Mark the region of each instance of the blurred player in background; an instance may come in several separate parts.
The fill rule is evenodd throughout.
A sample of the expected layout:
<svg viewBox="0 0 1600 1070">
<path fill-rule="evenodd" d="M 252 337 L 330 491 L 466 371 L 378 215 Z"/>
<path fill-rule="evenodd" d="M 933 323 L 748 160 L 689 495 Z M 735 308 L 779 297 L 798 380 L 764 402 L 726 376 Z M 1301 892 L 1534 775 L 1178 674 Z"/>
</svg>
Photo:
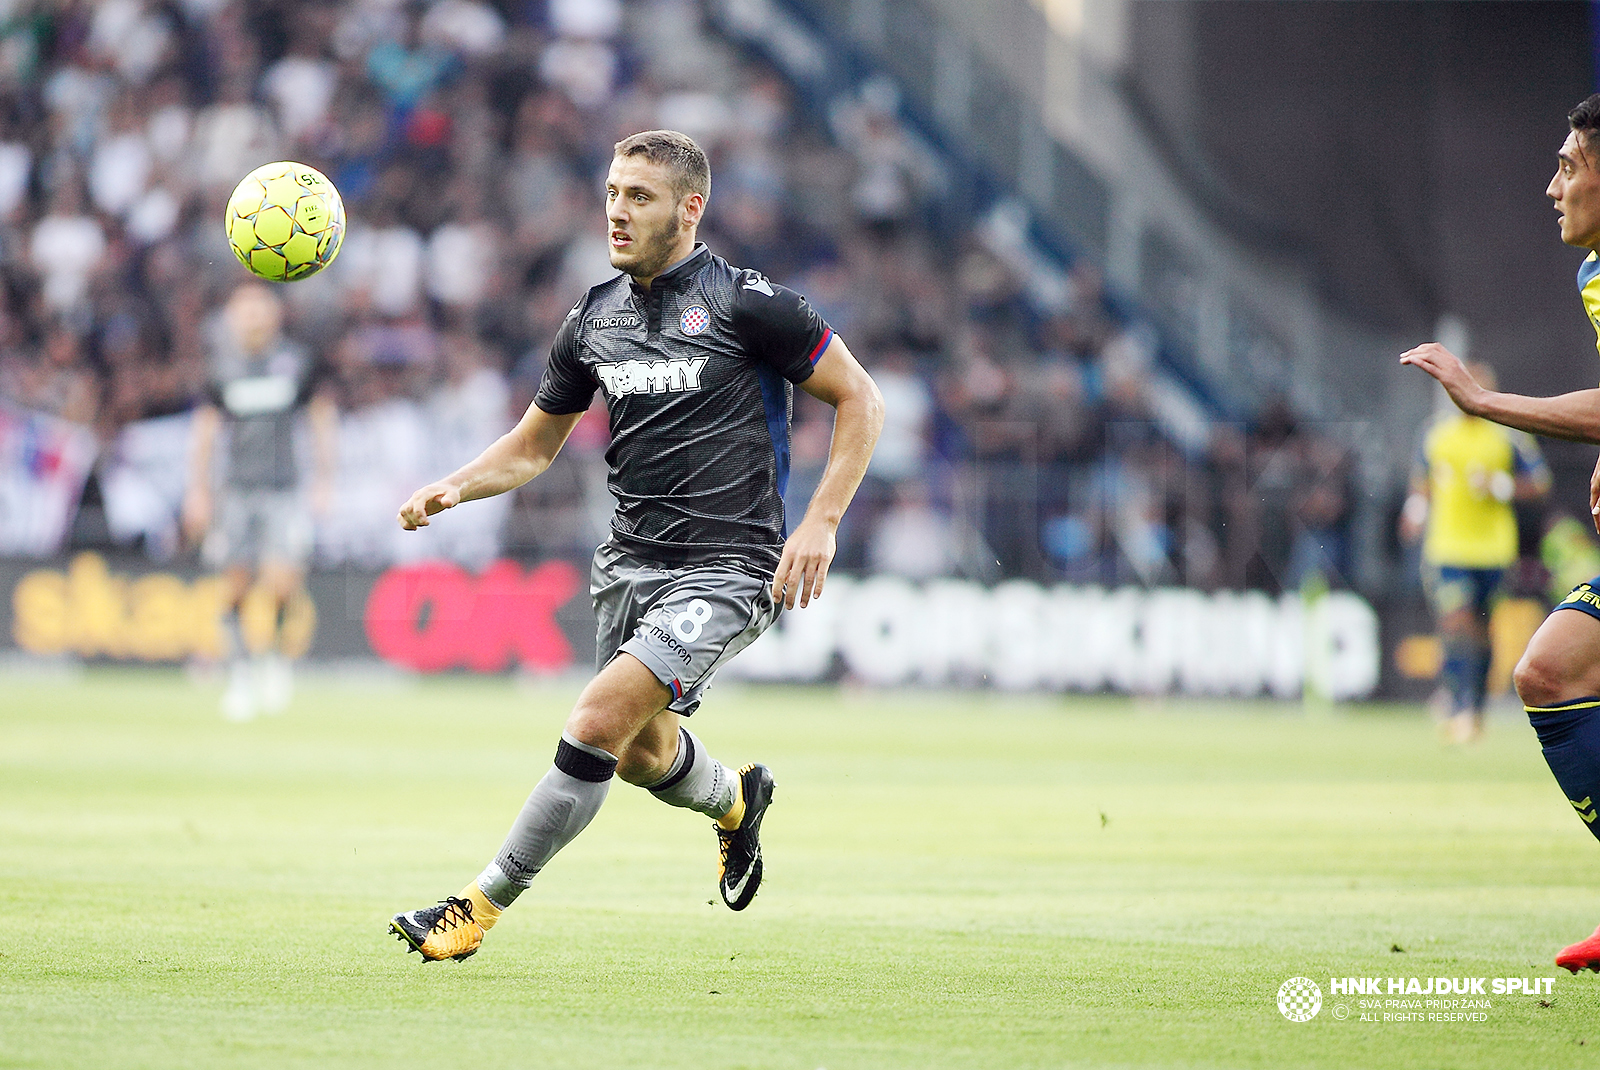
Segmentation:
<svg viewBox="0 0 1600 1070">
<path fill-rule="evenodd" d="M 1600 839 L 1600 576 L 1577 586 L 1540 625 L 1514 672 L 1514 683 L 1538 735 L 1546 761 L 1577 814 L 1595 836 Z M 1544 399 L 1499 392 L 1479 382 L 1457 357 L 1439 343 L 1428 343 L 1402 354 L 1401 362 L 1419 367 L 1436 378 L 1463 412 L 1530 433 L 1589 443 L 1600 443 L 1600 389 L 1586 389 Z M 1577 271 L 1580 296 L 1600 342 L 1600 93 L 1583 100 L 1568 116 L 1570 131 L 1558 153 L 1558 168 L 1546 191 L 1558 211 L 1561 240 L 1590 252 Z M 1588 938 L 1561 951 L 1556 963 L 1574 972 L 1587 968 L 1600 972 L 1600 927 Z M 1600 531 L 1600 466 L 1597 462 L 1590 484 L 1591 512 Z"/>
<path fill-rule="evenodd" d="M 1489 619 L 1509 568 L 1516 562 L 1519 550 L 1514 501 L 1532 501 L 1547 493 L 1552 478 L 1531 435 L 1453 410 L 1434 421 L 1420 445 L 1411 491 L 1402 516 L 1402 535 L 1408 542 L 1422 536 L 1423 578 L 1444 652 L 1441 675 L 1448 706 L 1444 723 L 1448 738 L 1457 743 L 1469 743 L 1482 734 L 1486 686 L 1490 663 Z M 1473 363 L 1468 370 L 1487 390 L 1496 386 L 1493 368 Z"/>
<path fill-rule="evenodd" d="M 673 131 L 649 131 L 618 142 L 606 183 L 609 257 L 621 275 L 588 291 L 559 329 L 537 397 L 517 426 L 457 473 L 418 490 L 399 510 L 400 524 L 411 531 L 445 508 L 514 489 L 546 470 L 599 389 L 609 409 L 610 489 L 619 502 L 609 538 L 595 553 L 590 588 L 598 620 L 597 671 L 566 722 L 552 767 L 533 790 L 495 859 L 456 897 L 393 917 L 390 929 L 427 960 L 464 959 L 555 853 L 586 827 L 605 800 L 613 775 L 645 788 L 663 802 L 711 816 L 719 838 L 721 898 L 734 911 L 748 907 L 763 879 L 759 828 L 774 791 L 773 775 L 760 763 L 733 772 L 679 721 L 695 712 L 715 670 L 760 635 L 784 609 L 818 598 L 835 551 L 837 526 L 860 483 L 883 422 L 882 398 L 870 377 L 804 298 L 753 271 L 731 267 L 695 239 L 712 181 L 705 155 L 692 139 Z M 797 528 L 787 539 L 784 507 L 793 384 L 836 408 L 834 431 L 825 471 Z"/>
<path fill-rule="evenodd" d="M 222 711 L 229 720 L 247 721 L 259 712 L 281 712 L 293 696 L 290 663 L 281 648 L 284 620 L 291 599 L 300 589 L 313 543 L 312 514 L 325 511 L 330 491 L 337 415 L 332 399 L 314 392 L 313 361 L 307 349 L 283 336 L 281 300 L 264 282 L 239 285 L 207 327 L 210 370 L 210 399 L 196 411 L 190 473 L 183 517 L 186 536 L 200 544 L 204 563 L 223 572 L 225 605 L 222 626 L 228 677 Z M 271 637 L 252 657 L 241 623 L 240 608 L 248 591 L 257 583 L 271 595 Z M 296 426 L 303 411 L 309 418 L 315 463 L 308 510 L 296 455 Z"/>
</svg>

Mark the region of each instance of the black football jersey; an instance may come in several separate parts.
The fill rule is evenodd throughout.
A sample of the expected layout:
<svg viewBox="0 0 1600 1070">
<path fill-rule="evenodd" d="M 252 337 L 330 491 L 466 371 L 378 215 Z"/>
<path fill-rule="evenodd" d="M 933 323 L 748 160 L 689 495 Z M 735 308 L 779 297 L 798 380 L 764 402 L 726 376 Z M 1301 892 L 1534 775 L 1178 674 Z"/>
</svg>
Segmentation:
<svg viewBox="0 0 1600 1070">
<path fill-rule="evenodd" d="M 625 275 L 592 288 L 570 313 L 557 334 L 535 404 L 552 415 L 587 410 L 597 387 L 605 394 L 611 432 L 609 488 L 618 501 L 611 540 L 628 553 L 674 565 L 733 557 L 770 572 L 777 565 L 786 531 L 782 496 L 788 476 L 792 385 L 807 380 L 833 333 L 800 294 L 774 283 L 755 271 L 735 268 L 698 243 L 694 253 L 655 279 L 647 292 Z"/>
</svg>

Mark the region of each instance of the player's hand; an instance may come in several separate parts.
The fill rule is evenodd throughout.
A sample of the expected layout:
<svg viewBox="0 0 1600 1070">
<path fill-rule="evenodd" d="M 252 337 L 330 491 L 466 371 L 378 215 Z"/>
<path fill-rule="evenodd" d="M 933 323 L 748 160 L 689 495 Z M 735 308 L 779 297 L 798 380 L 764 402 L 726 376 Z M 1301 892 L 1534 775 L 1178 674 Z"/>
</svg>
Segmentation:
<svg viewBox="0 0 1600 1070">
<path fill-rule="evenodd" d="M 1402 508 L 1398 524 L 1398 535 L 1403 545 L 1411 545 L 1421 538 L 1425 530 L 1428 508 L 1428 499 L 1420 493 L 1413 492 L 1406 500 Z"/>
<path fill-rule="evenodd" d="M 406 531 L 429 525 L 428 517 L 457 505 L 461 499 L 461 487 L 449 483 L 438 482 L 427 485 L 415 492 L 401 508 L 398 515 L 399 522 Z"/>
<path fill-rule="evenodd" d="M 1487 391 L 1474 378 L 1460 359 L 1438 342 L 1430 342 L 1412 349 L 1401 355 L 1400 363 L 1419 367 L 1437 380 L 1460 409 L 1470 415 L 1478 415 L 1481 411 L 1481 402 Z"/>
<path fill-rule="evenodd" d="M 1596 466 L 1591 476 L 1590 491 L 1591 514 L 1597 533 L 1600 533 L 1600 460 L 1597 460 Z"/>
<path fill-rule="evenodd" d="M 835 526 L 827 522 L 805 520 L 785 543 L 780 562 L 774 577 L 772 592 L 773 601 L 790 610 L 798 603 L 802 609 L 812 600 L 821 596 L 827 571 L 836 551 Z"/>
</svg>

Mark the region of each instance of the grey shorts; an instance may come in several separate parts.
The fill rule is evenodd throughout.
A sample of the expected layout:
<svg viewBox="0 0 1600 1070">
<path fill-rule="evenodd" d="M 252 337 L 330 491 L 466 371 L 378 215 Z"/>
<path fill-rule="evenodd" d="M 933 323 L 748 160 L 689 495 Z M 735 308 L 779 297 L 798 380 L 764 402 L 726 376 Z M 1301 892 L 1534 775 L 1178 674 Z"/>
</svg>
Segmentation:
<svg viewBox="0 0 1600 1070">
<path fill-rule="evenodd" d="M 219 492 L 211 527 L 202 546 L 202 559 L 209 568 L 224 568 L 238 566 L 258 567 L 267 564 L 302 567 L 310 557 L 314 538 L 311 521 L 303 497 L 294 490 L 244 490 L 225 488 Z"/>
<path fill-rule="evenodd" d="M 668 567 L 625 553 L 607 542 L 596 550 L 591 575 L 591 593 L 597 619 L 597 672 L 623 651 L 641 660 L 674 695 L 667 708 L 687 717 L 698 707 L 716 669 L 761 635 L 777 618 L 781 609 L 771 600 L 770 581 L 717 563 Z"/>
</svg>

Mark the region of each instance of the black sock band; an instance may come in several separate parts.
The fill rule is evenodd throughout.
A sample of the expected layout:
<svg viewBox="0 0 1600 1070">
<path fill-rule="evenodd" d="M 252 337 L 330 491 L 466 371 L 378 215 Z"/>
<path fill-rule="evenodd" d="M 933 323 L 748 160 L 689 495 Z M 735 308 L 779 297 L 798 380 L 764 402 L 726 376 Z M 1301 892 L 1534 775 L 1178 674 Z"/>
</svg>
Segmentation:
<svg viewBox="0 0 1600 1070">
<path fill-rule="evenodd" d="M 692 736 L 686 730 L 680 727 L 679 740 L 679 751 L 675 764 L 675 770 L 659 783 L 650 786 L 648 790 L 655 792 L 667 791 L 677 785 L 689 775 L 693 768 L 696 755 Z"/>
<path fill-rule="evenodd" d="M 559 742 L 554 762 L 556 768 L 576 779 L 592 783 L 606 783 L 614 776 L 618 762 L 617 758 L 608 755 L 602 756 L 573 744 L 564 738 Z"/>
</svg>

